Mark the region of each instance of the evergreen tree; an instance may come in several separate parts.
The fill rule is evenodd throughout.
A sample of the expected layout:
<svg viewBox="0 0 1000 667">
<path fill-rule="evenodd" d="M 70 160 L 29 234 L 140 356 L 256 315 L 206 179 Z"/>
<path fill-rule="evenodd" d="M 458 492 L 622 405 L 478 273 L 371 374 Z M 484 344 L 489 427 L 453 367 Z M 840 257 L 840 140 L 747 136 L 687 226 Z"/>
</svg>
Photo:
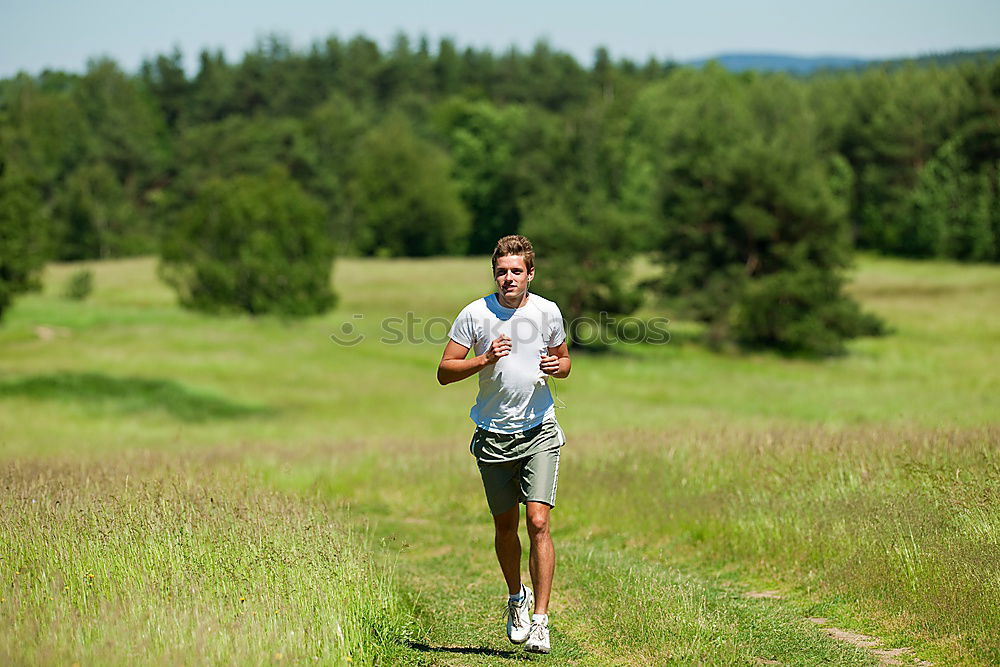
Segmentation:
<svg viewBox="0 0 1000 667">
<path fill-rule="evenodd" d="M 642 293 L 631 281 L 630 269 L 636 250 L 642 221 L 610 202 L 598 187 L 586 192 L 570 191 L 547 202 L 529 203 L 526 208 L 523 232 L 532 242 L 542 260 L 533 290 L 548 298 L 557 301 L 567 322 L 567 334 L 572 343 L 599 350 L 615 341 L 615 317 L 633 312 L 642 303 Z"/>
<path fill-rule="evenodd" d="M 43 214 L 37 187 L 24 178 L 20 178 L 6 169 L 4 164 L 0 161 L 0 319 L 4 315 L 16 295 L 40 287 L 39 274 L 47 256 L 47 221 Z"/>
<path fill-rule="evenodd" d="M 523 106 L 515 105 L 499 108 L 485 101 L 471 103 L 456 98 L 437 110 L 437 121 L 443 134 L 447 136 L 454 161 L 453 173 L 462 199 L 473 219 L 468 248 L 472 254 L 489 254 L 500 237 L 518 232 L 521 219 L 519 201 L 531 187 L 518 171 L 518 158 L 525 155 L 519 151 L 519 140 L 529 120 L 529 110 Z"/>
<path fill-rule="evenodd" d="M 636 113 L 638 146 L 650 152 L 659 176 L 657 204 L 662 226 L 658 253 L 665 269 L 659 288 L 677 299 L 682 310 L 709 325 L 709 339 L 716 343 L 735 341 L 751 347 L 775 347 L 786 352 L 824 355 L 842 352 L 844 339 L 879 330 L 874 319 L 863 315 L 842 291 L 840 272 L 851 260 L 846 212 L 831 189 L 825 163 L 817 153 L 815 130 L 800 87 L 786 77 L 737 77 L 712 66 L 704 72 L 679 71 L 644 94 Z"/>
<path fill-rule="evenodd" d="M 144 61 L 140 71 L 142 80 L 158 104 L 168 130 L 175 131 L 179 127 L 185 114 L 189 112 L 191 86 L 183 66 L 181 50 L 175 49 L 169 56 L 159 55 L 154 59 Z"/>
<path fill-rule="evenodd" d="M 557 165 L 547 189 L 540 188 L 525 200 L 523 230 L 539 248 L 546 265 L 537 282 L 537 290 L 558 300 L 568 321 L 568 335 L 576 344 L 601 349 L 617 340 L 617 317 L 632 313 L 642 302 L 643 294 L 631 277 L 632 262 L 637 252 L 648 246 L 650 207 L 642 196 L 637 197 L 639 179 L 628 174 L 632 167 L 624 141 L 627 128 L 613 97 L 596 92 L 589 105 L 566 115 L 564 144 L 550 146 L 546 153 Z"/>
<path fill-rule="evenodd" d="M 422 256 L 463 253 L 466 249 L 470 223 L 456 186 L 450 179 L 451 163 L 446 153 L 436 146 L 416 136 L 404 117 L 394 116 L 370 130 L 361 141 L 351 186 L 354 216 L 352 243 L 361 253 L 394 256 Z"/>
<path fill-rule="evenodd" d="M 366 104 L 378 99 L 377 82 L 383 67 L 383 58 L 378 46 L 374 41 L 362 36 L 356 36 L 347 43 L 344 55 L 342 80 L 345 92 L 352 101 L 360 105 Z"/>
<path fill-rule="evenodd" d="M 903 236 L 910 194 L 916 185 L 921 169 L 947 140 L 967 113 L 972 98 L 967 84 L 957 72 L 932 68 L 918 68 L 910 66 L 896 71 L 874 68 L 862 74 L 853 99 L 854 116 L 845 126 L 840 151 L 849 160 L 857 175 L 854 217 L 858 246 L 898 254 L 907 243 Z"/>
<path fill-rule="evenodd" d="M 263 173 L 277 165 L 283 166 L 298 182 L 305 183 L 315 174 L 317 158 L 316 147 L 304 131 L 302 122 L 293 118 L 247 117 L 232 115 L 221 121 L 196 125 L 185 129 L 178 137 L 175 150 L 178 164 L 183 165 L 183 169 L 173 185 L 174 190 L 180 189 L 186 197 L 201 183 L 212 176 L 228 177 L 238 174 Z"/>
<path fill-rule="evenodd" d="M 113 170 L 120 183 L 126 186 L 143 187 L 160 175 L 166 156 L 166 128 L 153 100 L 136 81 L 123 73 L 113 61 L 98 60 L 90 63 L 88 70 L 74 90 L 76 101 L 83 113 L 95 142 L 96 158 L 105 163 Z"/>
<path fill-rule="evenodd" d="M 351 240 L 350 235 L 353 206 L 349 186 L 353 179 L 361 140 L 370 128 L 368 117 L 342 94 L 334 93 L 322 104 L 314 108 L 304 122 L 303 129 L 310 144 L 315 150 L 314 174 L 306 181 L 307 189 L 325 202 L 329 211 L 329 233 L 343 252 L 351 251 Z"/>
<path fill-rule="evenodd" d="M 154 252 L 156 248 L 156 233 L 149 219 L 138 214 L 126 190 L 106 163 L 96 162 L 80 166 L 69 175 L 55 200 L 55 233 L 61 259 L 108 258 Z"/>
<path fill-rule="evenodd" d="M 5 86 L 0 109 L 0 146 L 5 167 L 9 173 L 27 177 L 38 187 L 44 204 L 55 195 L 61 182 L 75 168 L 95 153 L 95 139 L 72 91 L 77 84 L 75 78 L 67 79 L 58 86 L 45 86 L 25 75 L 19 75 Z"/>
<path fill-rule="evenodd" d="M 459 93 L 462 85 L 461 74 L 462 64 L 453 40 L 445 38 L 439 41 L 437 56 L 433 63 L 432 68 L 436 84 L 435 89 L 439 95 L 448 96 Z"/>
<path fill-rule="evenodd" d="M 221 51 L 211 52 L 204 49 L 199 55 L 199 69 L 192 83 L 189 114 L 191 124 L 219 121 L 238 111 L 235 92 L 235 79 L 233 69 L 227 64 Z"/>
</svg>

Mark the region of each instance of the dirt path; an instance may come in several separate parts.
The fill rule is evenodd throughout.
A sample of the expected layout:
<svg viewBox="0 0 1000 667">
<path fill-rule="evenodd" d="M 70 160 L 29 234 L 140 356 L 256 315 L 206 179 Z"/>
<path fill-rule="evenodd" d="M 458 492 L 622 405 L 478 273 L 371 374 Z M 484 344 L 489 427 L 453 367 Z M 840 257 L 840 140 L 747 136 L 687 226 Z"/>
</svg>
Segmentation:
<svg viewBox="0 0 1000 667">
<path fill-rule="evenodd" d="M 411 603 L 420 629 L 398 659 L 403 663 L 429 665 L 495 665 L 538 660 L 560 665 L 709 664 L 810 664 L 875 665 L 878 661 L 867 651 L 835 640 L 776 600 L 747 599 L 711 575 L 680 569 L 664 554 L 631 545 L 612 535 L 595 536 L 588 526 L 561 526 L 555 512 L 553 536 L 557 546 L 557 577 L 550 611 L 553 651 L 548 657 L 528 654 L 508 642 L 505 635 L 505 591 L 492 550 L 492 528 L 474 486 L 463 502 L 448 500 L 471 490 L 443 489 L 430 478 L 402 488 L 387 486 L 375 476 L 353 491 L 352 517 L 363 522 L 382 554 L 393 562 L 396 583 Z M 527 544 L 522 530 L 526 567 Z"/>
<path fill-rule="evenodd" d="M 811 616 L 808 620 L 820 626 L 830 637 L 857 647 L 870 650 L 873 655 L 878 659 L 880 665 L 906 665 L 916 667 L 932 667 L 933 663 L 917 658 L 913 653 L 913 649 L 909 647 L 881 648 L 882 642 L 879 638 L 835 627 L 825 618 Z"/>
</svg>

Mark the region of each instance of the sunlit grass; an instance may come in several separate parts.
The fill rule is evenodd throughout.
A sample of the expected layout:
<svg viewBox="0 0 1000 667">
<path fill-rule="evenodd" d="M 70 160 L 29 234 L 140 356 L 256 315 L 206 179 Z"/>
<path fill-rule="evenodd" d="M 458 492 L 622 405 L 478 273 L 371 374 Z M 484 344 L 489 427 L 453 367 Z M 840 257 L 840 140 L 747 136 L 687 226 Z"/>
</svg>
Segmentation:
<svg viewBox="0 0 1000 667">
<path fill-rule="evenodd" d="M 156 280 L 153 259 L 96 263 L 94 294 L 84 303 L 59 298 L 58 288 L 76 265 L 54 265 L 46 277 L 47 292 L 19 299 L 0 329 L 0 379 L 10 381 L 56 373 L 97 373 L 110 378 L 137 378 L 175 383 L 191 391 L 286 414 L 283 420 L 212 420 L 196 429 L 183 429 L 185 443 L 208 443 L 241 439 L 295 442 L 348 438 L 453 441 L 464 437 L 471 389 L 462 384 L 439 388 L 433 374 L 443 346 L 417 327 L 418 342 L 391 345 L 381 342 L 386 317 L 452 318 L 465 303 L 488 290 L 488 258 L 436 260 L 339 260 L 334 283 L 342 298 L 339 307 L 325 316 L 291 323 L 269 318 L 214 318 L 184 312 L 172 304 L 171 292 Z M 1000 320 L 1000 268 L 865 259 L 853 289 L 867 306 L 885 317 L 896 335 L 853 342 L 849 356 L 821 362 L 790 360 L 764 354 L 719 356 L 692 345 L 622 346 L 619 354 L 576 358 L 572 381 L 559 383 L 560 398 L 569 406 L 559 416 L 570 429 L 607 432 L 629 427 L 662 428 L 707 422 L 776 423 L 975 425 L 994 421 L 1000 387 L 1000 365 L 992 363 Z M 77 450 L 78 433 L 104 428 L 104 416 L 64 406 L 17 402 L 0 419 L 5 436 L 0 446 L 8 451 Z M 142 444 L 155 445 L 176 440 L 177 424 L 149 411 L 132 416 Z M 354 347 L 339 346 L 329 338 L 347 322 L 367 337 Z M 48 339 L 38 333 L 40 326 L 55 331 Z M 442 335 L 441 326 L 432 325 L 427 333 Z"/>
<path fill-rule="evenodd" d="M 741 572 L 779 583 L 809 599 L 847 600 L 851 603 L 841 622 L 890 638 L 904 628 L 902 641 L 926 642 L 925 650 L 947 662 L 951 644 L 957 643 L 986 663 L 1000 661 L 996 608 L 1000 608 L 1000 510 L 997 500 L 1000 431 L 867 428 L 839 431 L 797 428 L 755 432 L 712 432 L 669 435 L 649 433 L 640 442 L 618 443 L 615 453 L 605 451 L 565 472 L 577 478 L 566 495 L 567 523 L 581 530 L 592 525 L 614 526 L 613 530 L 639 544 L 738 567 Z M 612 491 L 599 494 L 578 491 L 597 488 Z M 811 614 L 836 615 L 835 611 Z"/>
<path fill-rule="evenodd" d="M 258 664 L 281 660 L 368 664 L 383 658 L 405 637 L 408 627 L 390 585 L 388 573 L 369 562 L 361 546 L 337 520 L 333 505 L 271 492 L 223 461 L 193 455 L 181 462 L 148 454 L 94 464 L 65 462 L 3 464 L 0 494 L 0 581 L 2 585 L 0 653 L 8 664 L 115 664 L 196 662 Z"/>
<path fill-rule="evenodd" d="M 572 433 L 561 460 L 559 501 L 553 514 L 554 536 L 561 556 L 554 605 L 564 633 L 575 630 L 590 642 L 640 659 L 644 655 L 672 655 L 680 661 L 740 662 L 760 656 L 788 661 L 849 663 L 846 658 L 818 657 L 830 648 L 773 626 L 761 635 L 741 633 L 745 623 L 761 629 L 792 609 L 884 638 L 889 646 L 913 646 L 938 664 L 995 664 L 1000 658 L 996 610 L 1000 605 L 1000 511 L 996 496 L 1000 469 L 1000 433 L 995 429 L 856 428 L 837 429 L 795 426 L 782 428 L 686 427 L 666 432 L 639 430 L 615 436 Z M 271 485 L 343 500 L 398 543 L 412 549 L 410 593 L 434 596 L 440 583 L 494 576 L 489 548 L 490 528 L 474 464 L 466 451 L 442 455 L 426 448 L 408 452 L 395 448 L 380 455 L 348 456 L 347 475 L 343 463 L 326 464 L 330 451 L 303 451 L 292 465 L 253 459 Z M 739 595 L 749 583 L 780 590 L 788 606 L 770 609 L 767 601 L 748 602 Z M 712 579 L 720 569 L 733 590 Z M 431 564 L 422 559 L 443 549 Z"/>
<path fill-rule="evenodd" d="M 179 310 L 148 259 L 92 263 L 95 291 L 82 303 L 58 294 L 78 265 L 49 266 L 43 293 L 19 298 L 0 327 L 0 458 L 5 466 L 0 539 L 5 591 L 0 620 L 17 631 L 0 638 L 0 654 L 21 662 L 186 662 L 191 655 L 219 662 L 259 663 L 282 658 L 426 662 L 418 643 L 498 641 L 492 593 L 502 593 L 489 545 L 489 521 L 468 450 L 473 381 L 441 388 L 434 378 L 443 328 L 420 329 L 432 318 L 451 319 L 466 302 L 490 290 L 488 259 L 339 260 L 334 280 L 341 304 L 326 316 L 299 321 L 209 317 Z M 554 526 L 561 557 L 552 617 L 562 659 L 597 664 L 671 656 L 679 662 L 865 662 L 865 655 L 831 646 L 814 627 L 795 625 L 796 615 L 827 615 L 843 625 L 916 647 L 939 664 L 1000 662 L 997 482 L 1000 367 L 994 360 L 1000 329 L 1000 267 L 862 258 L 849 289 L 895 331 L 888 337 L 852 341 L 848 356 L 813 363 L 765 354 L 714 354 L 696 345 L 626 346 L 606 356 L 575 353 L 571 378 L 557 383 L 567 438 Z M 346 526 L 370 526 L 400 563 L 392 586 Z M 748 580 L 780 588 L 787 599 L 770 609 L 739 597 Z M 418 341 L 382 343 L 384 319 L 410 314 Z M 408 649 L 411 621 L 394 596 L 400 592 L 428 630 Z M 329 338 L 347 322 L 366 338 L 356 346 L 337 345 Z M 459 664 L 505 660 L 504 653 L 450 655 Z M 456 615 L 461 623 L 442 623 L 442 608 Z M 638 597 L 645 608 L 623 608 Z M 270 603 L 279 614 L 259 616 Z"/>
</svg>

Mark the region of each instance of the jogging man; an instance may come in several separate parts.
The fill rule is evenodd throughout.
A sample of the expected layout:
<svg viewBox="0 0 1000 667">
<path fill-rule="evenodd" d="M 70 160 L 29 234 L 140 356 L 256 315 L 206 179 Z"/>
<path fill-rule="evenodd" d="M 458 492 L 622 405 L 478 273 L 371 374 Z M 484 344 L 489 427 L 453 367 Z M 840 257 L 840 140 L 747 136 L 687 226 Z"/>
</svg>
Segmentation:
<svg viewBox="0 0 1000 667">
<path fill-rule="evenodd" d="M 469 415 L 477 427 L 470 443 L 470 452 L 476 457 L 495 527 L 495 550 L 508 590 L 507 634 L 510 641 L 536 653 L 549 653 L 550 645 L 547 614 L 556 557 L 549 530 L 549 512 L 555 504 L 560 449 L 566 439 L 557 421 L 547 378 L 567 378 L 571 364 L 560 310 L 555 303 L 527 290 L 534 275 L 534 254 L 530 241 L 521 235 L 501 237 L 492 255 L 493 275 L 498 291 L 468 304 L 457 316 L 436 375 L 442 386 L 478 373 L 479 393 Z M 529 569 L 534 592 L 521 582 L 521 545 L 518 534 L 519 503 L 524 503 L 530 544 Z M 474 356 L 465 358 L 472 348 Z"/>
</svg>

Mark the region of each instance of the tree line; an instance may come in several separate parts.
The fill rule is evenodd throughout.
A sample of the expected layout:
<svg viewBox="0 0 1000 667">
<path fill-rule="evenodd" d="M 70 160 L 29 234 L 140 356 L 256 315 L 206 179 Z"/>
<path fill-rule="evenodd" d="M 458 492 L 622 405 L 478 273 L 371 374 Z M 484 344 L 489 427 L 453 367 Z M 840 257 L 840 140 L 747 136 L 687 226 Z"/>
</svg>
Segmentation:
<svg viewBox="0 0 1000 667">
<path fill-rule="evenodd" d="M 1000 64 L 983 60 L 940 66 L 889 66 L 795 77 L 780 74 L 730 73 L 715 65 L 696 70 L 667 62 L 617 60 L 600 48 L 589 67 L 539 41 L 529 52 L 463 48 L 446 38 L 433 45 L 400 35 L 387 50 L 365 37 L 327 39 L 302 52 L 271 36 L 232 64 L 218 52 L 202 51 L 195 75 L 186 74 L 179 51 L 149 59 L 132 75 L 108 59 L 92 61 L 83 74 L 50 71 L 0 80 L 0 233 L 3 237 L 0 313 L 15 291 L 29 287 L 38 262 L 158 253 L 162 274 L 192 307 L 303 314 L 331 306 L 336 296 L 314 272 L 338 254 L 404 256 L 488 253 L 499 235 L 524 232 L 557 267 L 546 288 L 568 304 L 569 315 L 632 311 L 650 289 L 705 324 L 710 340 L 824 353 L 841 351 L 843 339 L 880 329 L 840 292 L 841 276 L 854 247 L 903 256 L 985 261 L 1000 260 Z M 643 286 L 628 284 L 621 270 L 637 252 L 652 253 L 663 272 Z"/>
</svg>

